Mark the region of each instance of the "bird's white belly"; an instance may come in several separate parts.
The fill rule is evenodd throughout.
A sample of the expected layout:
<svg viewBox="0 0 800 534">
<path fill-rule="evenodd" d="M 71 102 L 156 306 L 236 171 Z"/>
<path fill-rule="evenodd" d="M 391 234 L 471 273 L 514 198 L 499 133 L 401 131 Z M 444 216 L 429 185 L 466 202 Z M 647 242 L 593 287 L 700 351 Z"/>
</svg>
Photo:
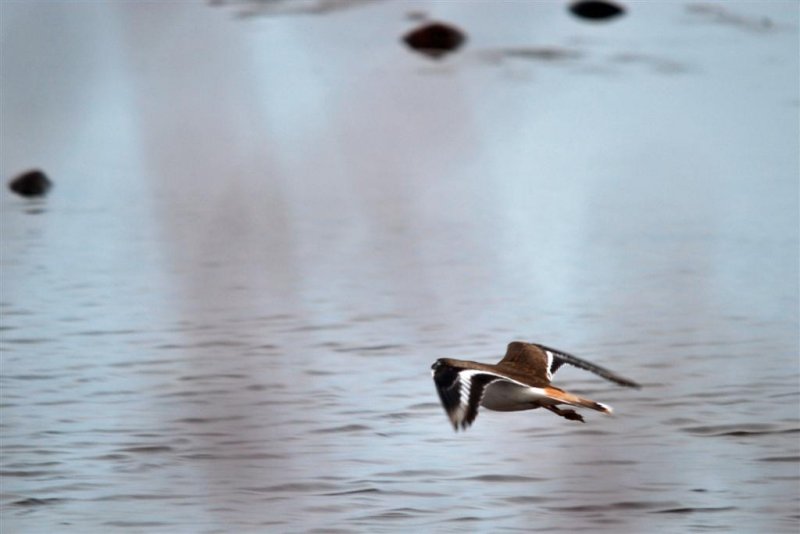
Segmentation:
<svg viewBox="0 0 800 534">
<path fill-rule="evenodd" d="M 533 409 L 541 406 L 544 404 L 554 404 L 553 400 L 546 396 L 543 389 L 532 387 L 519 385 L 502 380 L 498 380 L 490 384 L 486 389 L 481 404 L 485 408 L 496 411 L 515 411 Z"/>
</svg>

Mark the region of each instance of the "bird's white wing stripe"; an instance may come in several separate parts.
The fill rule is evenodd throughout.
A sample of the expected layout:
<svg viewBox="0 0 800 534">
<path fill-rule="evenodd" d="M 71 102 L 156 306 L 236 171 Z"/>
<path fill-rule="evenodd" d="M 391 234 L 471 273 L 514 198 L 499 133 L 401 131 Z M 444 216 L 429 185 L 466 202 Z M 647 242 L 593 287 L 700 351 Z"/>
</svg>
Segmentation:
<svg viewBox="0 0 800 534">
<path fill-rule="evenodd" d="M 546 371 L 547 381 L 551 381 L 553 376 L 552 371 L 552 366 L 554 358 L 554 354 L 549 350 L 545 349 L 544 351 L 547 358 Z"/>
<path fill-rule="evenodd" d="M 470 395 L 472 386 L 472 378 L 477 375 L 488 375 L 496 377 L 505 381 L 510 382 L 524 388 L 529 388 L 530 386 L 509 378 L 503 375 L 488 371 L 482 370 L 463 370 L 458 373 L 459 385 L 459 405 L 454 414 L 454 419 L 457 424 L 461 424 L 467 416 L 469 408 Z"/>
<path fill-rule="evenodd" d="M 463 371 L 458 373 L 459 385 L 459 405 L 455 415 L 456 420 L 459 424 L 465 419 L 469 405 L 469 401 L 471 386 L 471 378 L 476 373 L 469 371 Z"/>
<path fill-rule="evenodd" d="M 470 380 L 472 376 L 479 375 L 490 375 L 515 384 L 524 387 L 530 387 L 525 384 L 510 378 L 504 375 L 496 373 L 491 371 L 481 370 L 464 370 L 459 373 L 460 378 L 467 376 Z"/>
</svg>

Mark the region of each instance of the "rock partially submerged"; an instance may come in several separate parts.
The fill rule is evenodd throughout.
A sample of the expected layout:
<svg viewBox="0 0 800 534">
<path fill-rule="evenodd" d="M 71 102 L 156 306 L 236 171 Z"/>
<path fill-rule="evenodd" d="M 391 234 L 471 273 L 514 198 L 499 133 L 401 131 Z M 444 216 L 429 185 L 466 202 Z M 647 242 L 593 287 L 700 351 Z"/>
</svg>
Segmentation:
<svg viewBox="0 0 800 534">
<path fill-rule="evenodd" d="M 625 13 L 625 9 L 621 6 L 612 2 L 608 2 L 599 0 L 585 0 L 572 3 L 569 8 L 574 15 L 580 18 L 598 21 L 613 19 Z"/>
<path fill-rule="evenodd" d="M 24 172 L 9 182 L 9 188 L 14 192 L 23 197 L 40 197 L 46 195 L 49 190 L 52 186 L 52 182 L 48 178 L 45 173 L 37 169 Z"/>
<path fill-rule="evenodd" d="M 463 45 L 466 40 L 466 36 L 462 31 L 455 27 L 447 24 L 436 22 L 431 22 L 411 31 L 403 37 L 403 41 L 411 48 L 416 51 L 433 59 L 440 59 L 449 53 L 454 52 Z"/>
</svg>

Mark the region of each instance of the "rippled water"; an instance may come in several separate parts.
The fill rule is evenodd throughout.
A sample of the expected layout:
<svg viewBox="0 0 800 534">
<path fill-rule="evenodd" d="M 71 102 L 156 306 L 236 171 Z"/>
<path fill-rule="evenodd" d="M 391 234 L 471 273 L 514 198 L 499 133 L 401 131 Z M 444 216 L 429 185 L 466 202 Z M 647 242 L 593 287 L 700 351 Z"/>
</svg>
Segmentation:
<svg viewBox="0 0 800 534">
<path fill-rule="evenodd" d="M 44 167 L 56 185 L 46 200 L 26 201 L 2 192 L 2 532 L 101 532 L 432 531 L 795 532 L 800 518 L 800 366 L 798 340 L 798 11 L 791 3 L 730 4 L 722 11 L 679 3 L 637 4 L 614 25 L 583 25 L 555 3 L 459 4 L 348 2 L 326 14 L 255 12 L 252 4 L 2 4 L 2 176 L 9 177 L 32 165 Z M 439 356 L 495 362 L 512 339 L 537 341 L 573 352 L 645 384 L 641 391 L 622 389 L 575 369 L 560 370 L 556 384 L 614 406 L 615 417 L 587 413 L 584 425 L 539 412 L 482 412 L 468 432 L 454 433 L 436 398 L 428 367 Z M 413 6 L 462 26 L 471 38 L 463 54 L 436 65 L 409 53 L 398 42 Z M 241 12 L 268 16 L 239 20 Z"/>
</svg>

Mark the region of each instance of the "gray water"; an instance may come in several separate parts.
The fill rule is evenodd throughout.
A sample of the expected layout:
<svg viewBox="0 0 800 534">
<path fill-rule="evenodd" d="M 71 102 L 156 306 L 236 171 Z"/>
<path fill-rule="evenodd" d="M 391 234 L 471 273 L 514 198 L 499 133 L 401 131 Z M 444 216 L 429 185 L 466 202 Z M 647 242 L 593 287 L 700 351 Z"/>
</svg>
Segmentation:
<svg viewBox="0 0 800 534">
<path fill-rule="evenodd" d="M 586 24 L 570 16 L 560 3 L 403 2 L 187 3 L 2 3 L 2 177 L 39 165 L 56 183 L 48 198 L 34 202 L 0 191 L 2 253 L 2 532 L 446 532 L 450 531 L 795 532 L 800 521 L 800 350 L 798 346 L 798 8 L 795 2 L 700 4 L 677 2 L 630 3 L 628 15 L 610 24 Z M 615 407 L 614 417 L 587 412 L 585 425 L 542 412 L 481 413 L 469 431 L 454 433 L 436 397 L 428 368 L 439 356 L 495 362 L 512 339 L 546 342 L 642 382 L 643 390 L 623 389 L 577 369 L 560 370 L 555 384 Z M 465 50 L 438 64 L 405 50 L 397 38 L 414 25 L 409 11 L 422 11 L 468 30 Z"/>
</svg>

